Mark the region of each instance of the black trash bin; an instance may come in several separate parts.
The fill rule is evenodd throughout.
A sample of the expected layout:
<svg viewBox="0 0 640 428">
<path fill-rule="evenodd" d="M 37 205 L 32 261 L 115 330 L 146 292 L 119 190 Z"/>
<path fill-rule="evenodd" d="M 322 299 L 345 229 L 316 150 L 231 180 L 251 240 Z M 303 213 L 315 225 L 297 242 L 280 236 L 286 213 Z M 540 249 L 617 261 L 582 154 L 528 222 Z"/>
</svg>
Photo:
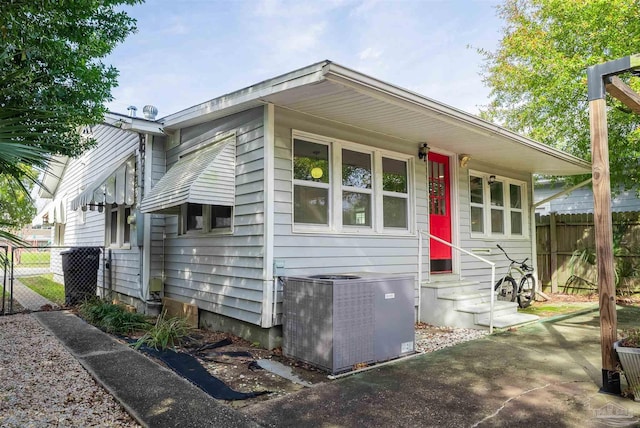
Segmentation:
<svg viewBox="0 0 640 428">
<path fill-rule="evenodd" d="M 65 299 L 65 305 L 70 306 L 79 304 L 85 299 L 97 296 L 97 278 L 101 249 L 96 247 L 77 247 L 60 253 L 62 258 L 62 267 L 64 275 Z"/>
</svg>

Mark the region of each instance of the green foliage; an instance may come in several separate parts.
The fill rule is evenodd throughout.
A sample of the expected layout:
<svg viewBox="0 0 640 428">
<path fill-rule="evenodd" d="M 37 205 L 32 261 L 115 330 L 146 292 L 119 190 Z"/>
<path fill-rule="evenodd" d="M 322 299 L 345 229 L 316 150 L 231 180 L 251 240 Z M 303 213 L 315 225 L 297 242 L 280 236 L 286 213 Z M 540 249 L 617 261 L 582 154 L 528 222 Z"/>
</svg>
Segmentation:
<svg viewBox="0 0 640 428">
<path fill-rule="evenodd" d="M 503 30 L 503 37 L 495 52 L 480 50 L 485 60 L 483 75 L 485 83 L 491 88 L 492 102 L 483 110 L 483 116 L 549 145 L 562 149 L 585 159 L 590 159 L 590 142 L 586 71 L 587 67 L 640 52 L 640 2 L 636 0 L 505 0 L 497 11 L 506 24 Z M 612 184 L 637 189 L 640 182 L 640 170 L 637 166 L 637 160 L 640 156 L 640 116 L 634 114 L 619 101 L 609 98 L 608 127 Z M 619 76 L 636 90 L 640 89 L 640 78 L 629 75 Z"/>
<path fill-rule="evenodd" d="M 101 61 L 135 29 L 135 20 L 119 9 L 123 5 L 133 5 L 143 0 L 85 0 L 63 1 L 35 0 L 5 0 L 0 3 L 0 207 L 5 215 L 0 221 L 0 237 L 18 245 L 25 243 L 9 231 L 27 223 L 26 218 L 34 215 L 28 195 L 32 183 L 38 183 L 37 173 L 46 169 L 51 153 L 72 156 L 79 154 L 95 142 L 83 140 L 77 130 L 81 126 L 100 122 L 106 109 L 104 103 L 111 100 L 111 89 L 117 85 L 117 71 L 111 66 L 106 65 Z"/>
<path fill-rule="evenodd" d="M 133 312 L 128 312 L 124 305 L 114 304 L 98 298 L 84 301 L 79 307 L 79 313 L 86 321 L 109 333 L 118 334 L 127 334 L 139 330 L 146 330 L 150 325 L 144 315 Z"/>
<path fill-rule="evenodd" d="M 7 0 L 0 7 L 0 39 L 5 53 L 0 55 L 0 78 L 5 84 L 0 86 L 0 106 L 4 109 L 17 109 L 23 114 L 32 131 L 31 139 L 36 140 L 44 152 L 64 154 L 71 156 L 81 153 L 87 146 L 76 131 L 79 126 L 100 122 L 105 111 L 104 103 L 111 100 L 111 89 L 117 85 L 117 69 L 103 63 L 103 59 L 130 34 L 136 30 L 135 20 L 121 10 L 121 5 L 134 5 L 142 0 L 85 0 L 63 1 L 31 0 Z M 45 120 L 36 112 L 46 112 L 50 115 Z M 33 112 L 37 117 L 31 118 Z"/>
<path fill-rule="evenodd" d="M 20 277 L 19 281 L 32 290 L 56 304 L 63 306 L 65 302 L 65 292 L 64 285 L 53 281 L 53 274 L 47 274 L 42 276 Z"/>
<path fill-rule="evenodd" d="M 133 348 L 138 349 L 143 345 L 163 350 L 169 348 L 174 348 L 180 344 L 184 338 L 188 336 L 190 329 L 185 318 L 175 317 L 166 318 L 166 311 L 163 311 L 158 317 L 154 326 L 149 329 L 135 344 Z"/>
</svg>

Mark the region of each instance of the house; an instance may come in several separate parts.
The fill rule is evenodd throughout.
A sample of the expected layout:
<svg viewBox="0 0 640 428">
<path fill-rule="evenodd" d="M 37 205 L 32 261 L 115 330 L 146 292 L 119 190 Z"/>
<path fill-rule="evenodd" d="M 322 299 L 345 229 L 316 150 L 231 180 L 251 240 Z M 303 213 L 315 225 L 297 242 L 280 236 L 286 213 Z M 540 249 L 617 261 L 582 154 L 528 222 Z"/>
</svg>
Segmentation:
<svg viewBox="0 0 640 428">
<path fill-rule="evenodd" d="M 504 256 L 494 250 L 498 242 L 516 259 L 535 259 L 532 174 L 567 175 L 589 173 L 589 163 L 446 105 L 326 60 L 202 103 L 159 119 L 134 118 L 112 114 L 91 130 L 99 145 L 77 159 L 68 160 L 51 196 L 64 205 L 65 225 L 54 230 L 65 245 L 104 245 L 111 251 L 113 286 L 122 299 L 144 309 L 156 294 L 198 307 L 201 326 L 227 330 L 272 346 L 280 335 L 283 285 L 287 276 L 365 272 L 369 274 L 409 274 L 415 277 L 416 317 L 426 322 L 478 326 L 480 305 L 488 312 L 489 265 L 430 238 L 428 234 L 497 263 L 499 275 L 506 267 Z"/>
<path fill-rule="evenodd" d="M 547 215 L 553 212 L 560 214 L 578 214 L 587 213 L 592 214 L 594 205 L 593 192 L 591 186 L 582 186 L 569 193 L 558 197 L 536 207 L 536 214 Z M 621 212 L 640 211 L 640 198 L 635 190 L 625 190 L 621 188 L 612 195 L 611 206 L 612 212 Z M 542 201 L 559 193 L 563 190 L 564 183 L 560 180 L 554 183 L 547 179 L 538 179 L 535 183 L 535 197 L 536 201 Z"/>
</svg>

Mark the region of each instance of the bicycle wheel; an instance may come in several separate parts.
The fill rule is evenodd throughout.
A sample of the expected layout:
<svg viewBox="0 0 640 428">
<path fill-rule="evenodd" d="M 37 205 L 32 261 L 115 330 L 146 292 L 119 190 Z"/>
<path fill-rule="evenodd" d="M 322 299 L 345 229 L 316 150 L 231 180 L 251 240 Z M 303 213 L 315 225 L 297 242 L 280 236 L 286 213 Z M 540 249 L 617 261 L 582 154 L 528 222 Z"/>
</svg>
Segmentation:
<svg viewBox="0 0 640 428">
<path fill-rule="evenodd" d="M 496 296 L 497 300 L 508 301 L 513 302 L 516 298 L 517 286 L 515 280 L 511 277 L 507 276 L 507 277 L 502 278 L 496 283 L 495 288 Z"/>
<path fill-rule="evenodd" d="M 524 308 L 528 307 L 535 298 L 535 288 L 536 282 L 534 276 L 531 274 L 527 274 L 521 278 L 517 296 L 518 302 L 520 308 Z"/>
</svg>

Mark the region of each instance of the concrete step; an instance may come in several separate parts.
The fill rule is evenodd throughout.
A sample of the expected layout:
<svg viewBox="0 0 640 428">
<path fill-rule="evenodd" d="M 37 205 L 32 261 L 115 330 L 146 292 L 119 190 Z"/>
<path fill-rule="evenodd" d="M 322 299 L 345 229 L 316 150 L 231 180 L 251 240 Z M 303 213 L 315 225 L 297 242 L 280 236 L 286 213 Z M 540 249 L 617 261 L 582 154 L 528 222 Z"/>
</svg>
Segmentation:
<svg viewBox="0 0 640 428">
<path fill-rule="evenodd" d="M 521 325 L 534 322 L 540 319 L 535 315 L 519 313 L 515 313 L 506 315 L 496 316 L 494 312 L 493 326 L 496 328 L 507 328 Z M 478 325 L 488 327 L 489 325 L 489 317 L 487 316 L 482 318 L 481 318 L 476 322 Z"/>
<path fill-rule="evenodd" d="M 487 314 L 487 318 L 491 310 L 490 302 L 486 302 L 482 303 L 472 303 L 460 306 L 455 309 L 460 312 L 464 312 L 476 314 Z M 505 312 L 505 314 L 512 313 L 517 313 L 518 304 L 515 302 L 500 301 L 496 301 L 494 304 L 494 316 L 499 311 Z"/>
</svg>

